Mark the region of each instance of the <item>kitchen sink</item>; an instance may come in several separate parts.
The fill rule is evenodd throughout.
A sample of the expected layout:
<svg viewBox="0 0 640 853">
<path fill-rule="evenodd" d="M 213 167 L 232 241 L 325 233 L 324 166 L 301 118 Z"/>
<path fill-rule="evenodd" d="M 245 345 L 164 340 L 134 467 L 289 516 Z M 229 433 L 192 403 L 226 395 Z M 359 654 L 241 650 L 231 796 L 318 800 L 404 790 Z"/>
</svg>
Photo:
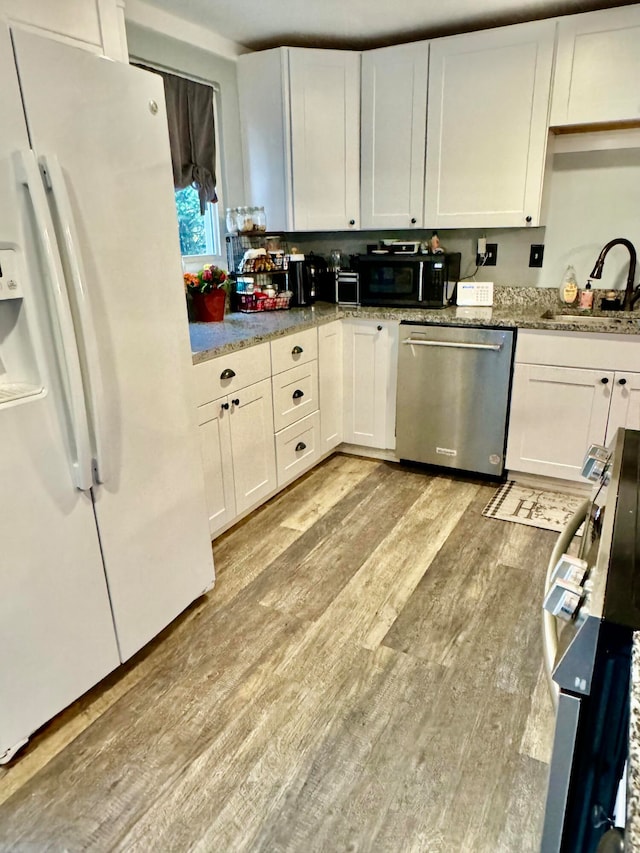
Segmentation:
<svg viewBox="0 0 640 853">
<path fill-rule="evenodd" d="M 627 313 L 622 314 L 600 315 L 596 316 L 588 315 L 557 313 L 551 311 L 547 311 L 541 315 L 541 319 L 548 320 L 558 323 L 564 323 L 572 325 L 582 325 L 587 326 L 591 325 L 604 324 L 611 326 L 622 325 L 640 325 L 640 315 L 636 316 L 631 316 Z"/>
</svg>

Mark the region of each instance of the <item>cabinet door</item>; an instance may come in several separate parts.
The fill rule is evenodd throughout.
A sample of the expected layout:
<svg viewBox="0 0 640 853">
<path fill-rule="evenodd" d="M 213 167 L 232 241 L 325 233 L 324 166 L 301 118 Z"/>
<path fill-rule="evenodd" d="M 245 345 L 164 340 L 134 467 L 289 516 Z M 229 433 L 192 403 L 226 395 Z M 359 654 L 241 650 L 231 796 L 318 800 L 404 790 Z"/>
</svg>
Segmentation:
<svg viewBox="0 0 640 853">
<path fill-rule="evenodd" d="M 622 427 L 636 430 L 640 430 L 640 373 L 626 372 L 616 372 L 612 390 L 608 426 L 607 424 L 606 444 L 612 441 L 618 428 Z"/>
<path fill-rule="evenodd" d="M 231 455 L 230 422 L 230 404 L 226 397 L 200 407 L 198 411 L 198 418 L 205 483 L 205 494 L 209 519 L 210 532 L 213 538 L 216 532 L 232 521 L 236 514 L 234 491 L 234 479 Z"/>
<path fill-rule="evenodd" d="M 331 450 L 343 441 L 343 361 L 342 320 L 318 326 L 319 383 L 320 421 L 320 453 L 323 454 Z"/>
<path fill-rule="evenodd" d="M 271 380 L 264 380 L 239 391 L 229 398 L 231 417 L 231 445 L 235 487 L 236 509 L 238 515 L 257 504 L 276 488 L 276 471 L 271 384 Z"/>
<path fill-rule="evenodd" d="M 430 47 L 425 204 L 425 222 L 431 227 L 491 227 L 539 225 L 541 196 L 548 131 L 547 122 L 554 43 L 555 21 L 544 21 L 466 34 L 432 41 Z"/>
<path fill-rule="evenodd" d="M 558 43 L 552 102 L 551 125 L 555 126 L 626 121 L 637 121 L 640 117 L 640 50 L 640 6 L 636 5 L 561 18 L 558 23 Z"/>
<path fill-rule="evenodd" d="M 367 51 L 362 55 L 361 176 L 361 228 L 423 228 L 423 202 L 427 101 L 428 61 L 428 42 L 423 42 Z"/>
<path fill-rule="evenodd" d="M 66 42 L 96 53 L 103 53 L 113 59 L 128 62 L 128 57 L 124 27 L 123 4 L 117 0 L 64 0 L 64 2 L 43 2 L 43 0 L 0 0 L 0 15 L 5 15 L 10 21 L 38 32 L 42 35 Z"/>
<path fill-rule="evenodd" d="M 344 333 L 345 360 L 344 389 L 344 440 L 350 443 L 383 449 L 393 449 L 395 445 L 395 394 L 396 388 L 398 323 L 359 320 L 345 322 Z"/>
<path fill-rule="evenodd" d="M 294 230 L 346 230 L 359 227 L 359 136 L 360 114 L 360 53 L 344 51 L 292 48 L 289 54 Z"/>
<path fill-rule="evenodd" d="M 517 364 L 514 372 L 506 465 L 511 470 L 581 481 L 580 470 L 586 449 L 593 443 L 602 444 L 605 438 L 614 377 L 613 372 L 526 364 Z"/>
</svg>

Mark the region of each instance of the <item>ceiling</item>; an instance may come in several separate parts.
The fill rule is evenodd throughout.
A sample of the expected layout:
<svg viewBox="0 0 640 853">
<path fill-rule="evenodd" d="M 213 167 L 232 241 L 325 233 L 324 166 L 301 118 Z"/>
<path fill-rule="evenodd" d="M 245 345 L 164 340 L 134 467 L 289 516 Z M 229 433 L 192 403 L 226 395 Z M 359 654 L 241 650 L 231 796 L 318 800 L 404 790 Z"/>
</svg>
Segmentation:
<svg viewBox="0 0 640 853">
<path fill-rule="evenodd" d="M 635 0 L 511 0 L 395 0 L 275 0 L 145 0 L 149 5 L 209 29 L 228 39 L 253 50 L 285 45 L 294 46 L 310 46 L 360 49 L 400 43 L 465 31 L 614 6 L 628 5 Z"/>
</svg>

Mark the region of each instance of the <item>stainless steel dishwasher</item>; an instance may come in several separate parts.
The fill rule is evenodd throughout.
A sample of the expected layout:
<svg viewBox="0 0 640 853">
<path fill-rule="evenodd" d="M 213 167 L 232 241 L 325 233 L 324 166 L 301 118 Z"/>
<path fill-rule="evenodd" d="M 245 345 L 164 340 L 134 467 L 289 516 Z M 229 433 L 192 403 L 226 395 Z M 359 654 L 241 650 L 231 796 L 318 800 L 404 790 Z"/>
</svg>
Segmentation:
<svg viewBox="0 0 640 853">
<path fill-rule="evenodd" d="M 514 330 L 492 327 L 426 325 L 403 321 L 400 325 L 397 395 L 396 454 L 400 459 L 471 471 L 499 477 L 503 474 L 508 409 L 514 349 Z"/>
</svg>

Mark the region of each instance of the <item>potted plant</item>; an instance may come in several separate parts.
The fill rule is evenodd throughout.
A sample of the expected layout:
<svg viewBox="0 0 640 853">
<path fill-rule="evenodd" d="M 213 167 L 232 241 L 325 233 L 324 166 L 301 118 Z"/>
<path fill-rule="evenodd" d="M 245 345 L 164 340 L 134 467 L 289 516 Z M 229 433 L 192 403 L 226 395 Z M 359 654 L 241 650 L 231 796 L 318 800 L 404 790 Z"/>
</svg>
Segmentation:
<svg viewBox="0 0 640 853">
<path fill-rule="evenodd" d="M 224 312 L 228 277 L 226 272 L 214 265 L 205 265 L 198 273 L 184 273 L 184 279 L 187 301 L 191 300 L 193 319 L 202 322 L 216 322 L 224 320 Z"/>
</svg>

